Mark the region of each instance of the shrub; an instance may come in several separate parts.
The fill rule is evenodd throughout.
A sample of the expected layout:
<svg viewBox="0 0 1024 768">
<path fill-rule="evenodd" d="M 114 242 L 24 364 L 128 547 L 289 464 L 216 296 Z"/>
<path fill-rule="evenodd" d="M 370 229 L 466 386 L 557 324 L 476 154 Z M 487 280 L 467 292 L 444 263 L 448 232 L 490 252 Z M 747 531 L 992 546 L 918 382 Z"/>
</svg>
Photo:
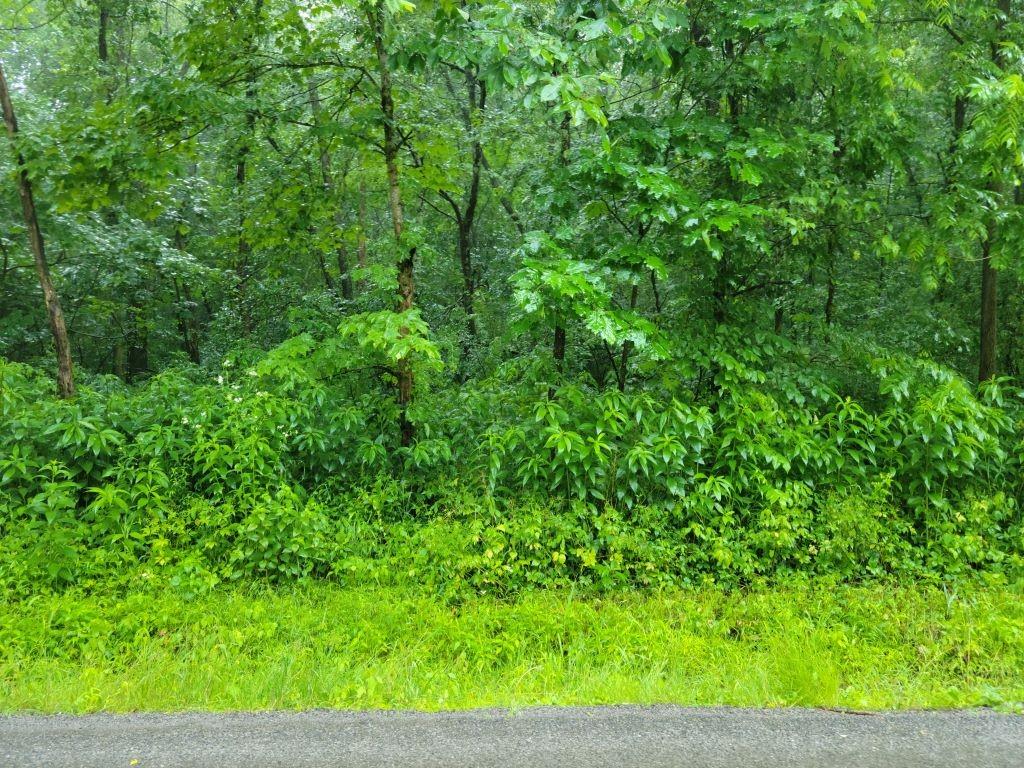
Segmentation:
<svg viewBox="0 0 1024 768">
<path fill-rule="evenodd" d="M 68 403 L 50 398 L 46 380 L 26 365 L 0 364 L 0 579 L 8 590 L 64 586 L 123 575 L 140 566 L 193 590 L 227 579 L 333 577 L 356 582 L 424 582 L 443 590 L 500 593 L 571 583 L 593 590 L 713 581 L 736 584 L 795 572 L 857 580 L 901 572 L 936 578 L 1020 574 L 1022 557 L 1020 400 L 993 384 L 977 395 L 955 373 L 918 361 L 874 357 L 861 379 L 875 378 L 879 392 L 859 399 L 835 390 L 827 376 L 800 368 L 798 352 L 784 347 L 732 356 L 720 341 L 703 356 L 664 363 L 674 374 L 627 393 L 570 381 L 554 388 L 527 365 L 509 366 L 502 376 L 418 394 L 417 442 L 402 448 L 394 428 L 395 408 L 383 387 L 345 381 L 342 362 L 393 353 L 384 333 L 378 346 L 326 361 L 331 346 L 304 335 L 243 366 L 230 357 L 212 379 L 193 369 L 166 372 L 130 390 L 106 377 Z M 415 354 L 434 361 L 429 344 L 420 338 Z M 772 377 L 763 367 L 777 354 Z"/>
</svg>

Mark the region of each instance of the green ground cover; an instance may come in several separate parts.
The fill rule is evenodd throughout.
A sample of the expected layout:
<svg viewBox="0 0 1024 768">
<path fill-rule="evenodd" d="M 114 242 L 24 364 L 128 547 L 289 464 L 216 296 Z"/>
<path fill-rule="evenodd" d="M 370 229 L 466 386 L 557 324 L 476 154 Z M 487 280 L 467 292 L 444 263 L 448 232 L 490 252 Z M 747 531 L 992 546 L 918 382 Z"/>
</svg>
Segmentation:
<svg viewBox="0 0 1024 768">
<path fill-rule="evenodd" d="M 326 582 L 287 587 L 247 586 L 190 597 L 167 590 L 41 595 L 0 605 L 0 710 L 54 712 L 345 707 L 438 709 L 549 704 L 676 703 L 685 705 L 808 706 L 868 709 L 993 706 L 1019 710 L 1024 698 L 1024 604 L 1019 587 L 969 587 L 793 585 L 728 591 L 712 588 L 658 593 L 622 592 L 610 597 L 583 597 L 571 591 L 534 591 L 510 602 L 483 597 L 448 602 L 429 592 L 396 588 L 343 588 Z"/>
</svg>

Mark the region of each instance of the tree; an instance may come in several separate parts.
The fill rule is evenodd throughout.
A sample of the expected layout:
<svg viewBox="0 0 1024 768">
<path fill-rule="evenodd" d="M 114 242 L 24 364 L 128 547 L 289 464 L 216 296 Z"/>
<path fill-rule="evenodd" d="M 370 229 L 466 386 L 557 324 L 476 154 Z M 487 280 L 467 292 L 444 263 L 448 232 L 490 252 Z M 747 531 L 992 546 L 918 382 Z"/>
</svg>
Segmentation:
<svg viewBox="0 0 1024 768">
<path fill-rule="evenodd" d="M 400 314 L 408 312 L 414 308 L 414 268 L 417 246 L 404 238 L 404 213 L 399 175 L 398 158 L 403 139 L 396 121 L 390 58 L 386 45 L 386 27 L 388 15 L 384 0 L 377 0 L 364 8 L 377 62 L 381 123 L 383 138 L 382 151 L 387 177 L 388 200 L 395 243 L 399 253 L 397 264 L 397 301 L 395 311 Z M 408 416 L 408 409 L 413 397 L 413 373 L 411 360 L 404 357 L 398 361 L 396 373 L 397 385 L 397 401 L 400 411 L 399 428 L 403 447 L 412 444 L 414 428 Z"/>
<path fill-rule="evenodd" d="M 61 398 L 72 398 L 75 393 L 74 377 L 70 343 L 59 296 L 53 285 L 46 256 L 44 240 L 38 221 L 32 186 L 24 156 L 18 146 L 19 134 L 18 123 L 11 99 L 2 60 L 0 62 L 0 103 L 8 137 L 15 156 L 18 190 L 22 206 L 22 212 L 37 275 L 44 299 L 57 358 L 57 391 Z"/>
<path fill-rule="evenodd" d="M 980 331 L 978 382 L 984 382 L 997 375 L 998 303 L 998 275 L 993 259 L 993 246 L 999 235 L 996 217 L 994 213 L 988 217 L 981 258 Z M 1011 0 L 996 0 L 995 32 L 990 46 L 993 63 L 1000 73 L 1010 67 L 1010 53 L 1004 49 L 1003 33 L 1011 14 Z M 988 188 L 996 198 L 1006 197 L 1005 183 L 999 177 L 998 171 L 994 171 Z"/>
</svg>

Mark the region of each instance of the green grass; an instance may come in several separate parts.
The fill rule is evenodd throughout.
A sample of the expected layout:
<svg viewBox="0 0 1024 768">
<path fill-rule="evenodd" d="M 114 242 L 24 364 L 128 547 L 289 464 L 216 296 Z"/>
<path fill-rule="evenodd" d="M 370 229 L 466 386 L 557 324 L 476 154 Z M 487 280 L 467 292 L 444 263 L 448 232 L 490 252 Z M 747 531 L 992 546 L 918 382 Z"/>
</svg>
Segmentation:
<svg viewBox="0 0 1024 768">
<path fill-rule="evenodd" d="M 976 586 L 959 595 L 928 587 L 792 587 L 728 592 L 712 589 L 655 594 L 626 593 L 610 599 L 583 598 L 567 593 L 532 593 L 513 603 L 480 598 L 452 606 L 427 593 L 314 584 L 286 589 L 253 588 L 214 592 L 191 601 L 168 591 L 118 595 L 68 594 L 33 598 L 0 606 L 0 710 L 56 712 L 340 707 L 437 709 L 548 704 L 675 703 L 687 705 L 814 706 L 873 709 L 999 705 L 1018 709 L 1024 700 L 1024 600 L 1019 589 Z"/>
</svg>

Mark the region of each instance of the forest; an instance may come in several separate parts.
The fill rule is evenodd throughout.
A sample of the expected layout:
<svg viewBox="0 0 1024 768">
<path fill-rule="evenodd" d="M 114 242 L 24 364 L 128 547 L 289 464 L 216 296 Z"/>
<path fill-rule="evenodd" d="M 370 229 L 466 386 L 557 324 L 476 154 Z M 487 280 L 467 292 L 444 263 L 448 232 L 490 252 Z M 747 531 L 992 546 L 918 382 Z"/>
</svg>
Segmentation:
<svg viewBox="0 0 1024 768">
<path fill-rule="evenodd" d="M 865 707 L 1024 705 L 1024 342 L 1024 3 L 1004 0 L 0 0 L 0 621 L 0 711 L 403 706 L 433 708 L 548 703 L 654 702 Z"/>
<path fill-rule="evenodd" d="M 1024 6 L 1015 0 L 691 0 L 0 0 L 0 179 L 0 592 L 8 599 L 156 583 L 195 596 L 236 584 L 411 585 L 450 600 L 523 595 L 536 588 L 571 588 L 587 594 L 831 579 L 833 583 L 1018 583 L 1024 574 L 1024 292 Z"/>
</svg>

